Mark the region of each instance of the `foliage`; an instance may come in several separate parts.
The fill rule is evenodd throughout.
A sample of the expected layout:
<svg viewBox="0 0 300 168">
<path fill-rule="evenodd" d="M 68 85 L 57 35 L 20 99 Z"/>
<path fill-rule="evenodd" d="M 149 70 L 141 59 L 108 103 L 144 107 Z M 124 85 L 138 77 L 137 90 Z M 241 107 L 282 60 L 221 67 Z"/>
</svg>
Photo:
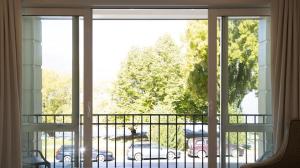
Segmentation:
<svg viewBox="0 0 300 168">
<path fill-rule="evenodd" d="M 169 35 L 162 36 L 154 46 L 145 48 L 134 48 L 128 53 L 128 57 L 121 67 L 120 73 L 113 89 L 113 99 L 118 107 L 116 112 L 121 114 L 142 113 L 151 113 L 156 106 L 172 106 L 173 101 L 178 99 L 181 95 L 181 91 L 184 87 L 184 82 L 181 69 L 182 65 L 182 58 L 179 49 Z M 165 111 L 162 113 L 172 113 L 172 111 Z"/>
<path fill-rule="evenodd" d="M 244 96 L 251 91 L 257 89 L 258 85 L 258 20 L 244 20 L 236 19 L 234 20 L 229 20 L 228 26 L 229 28 L 228 40 L 229 40 L 228 54 L 228 58 L 229 82 L 229 103 L 235 103 L 239 107 Z"/>
<path fill-rule="evenodd" d="M 229 82 L 229 103 L 236 110 L 232 110 L 233 114 L 239 112 L 240 106 L 244 96 L 251 91 L 257 89 L 258 65 L 257 63 L 258 59 L 258 21 L 254 20 L 246 20 L 237 19 L 233 20 L 229 20 L 228 27 L 228 60 Z M 199 21 L 191 21 L 188 26 L 186 33 L 186 42 L 188 46 L 187 55 L 187 64 L 185 72 L 188 73 L 187 76 L 188 88 L 195 102 L 199 103 L 201 110 L 207 109 L 208 103 L 207 105 L 208 96 L 207 98 L 208 62 L 208 44 L 207 21 L 201 20 Z"/>
<path fill-rule="evenodd" d="M 184 127 L 181 125 L 177 125 L 177 128 L 174 124 L 172 125 L 168 125 L 170 126 L 163 125 L 159 127 L 157 126 L 152 126 L 151 131 L 151 138 L 152 142 L 157 143 L 161 143 L 159 144 L 164 147 L 168 147 L 171 149 L 185 150 L 185 144 Z"/>
<path fill-rule="evenodd" d="M 42 108 L 43 114 L 71 114 L 72 106 L 71 108 L 72 92 L 72 85 L 71 76 L 69 75 L 63 75 L 51 70 L 43 70 L 42 75 L 43 82 L 42 85 Z M 47 117 L 47 122 L 53 122 L 55 118 L 51 117 Z M 59 116 L 56 120 L 62 120 Z"/>
</svg>

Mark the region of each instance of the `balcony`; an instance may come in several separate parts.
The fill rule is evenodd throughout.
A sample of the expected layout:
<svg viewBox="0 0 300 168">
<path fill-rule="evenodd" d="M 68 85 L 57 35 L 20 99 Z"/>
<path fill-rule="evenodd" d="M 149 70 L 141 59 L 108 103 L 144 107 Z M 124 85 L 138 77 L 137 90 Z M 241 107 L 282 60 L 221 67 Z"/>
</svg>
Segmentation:
<svg viewBox="0 0 300 168">
<path fill-rule="evenodd" d="M 102 167 L 139 167 L 144 168 L 151 167 L 167 167 L 202 168 L 207 167 L 208 153 L 208 115 L 170 114 L 93 114 L 93 150 L 92 155 L 93 167 L 97 168 Z M 72 115 L 25 115 L 22 120 L 32 123 L 24 126 L 24 128 L 32 131 L 23 131 L 27 136 L 27 148 L 32 148 L 40 151 L 51 164 L 52 168 L 69 167 L 74 167 L 75 145 L 74 143 L 75 135 L 72 131 L 71 121 Z M 255 114 L 257 115 L 229 115 L 228 117 L 232 131 L 226 131 L 226 150 L 225 154 L 227 167 L 238 167 L 243 163 L 253 162 L 267 152 L 267 143 L 270 137 L 267 129 L 270 125 L 270 120 L 271 116 L 267 115 Z M 82 164 L 83 161 L 84 148 L 83 145 L 83 124 L 81 121 L 80 126 L 80 136 L 79 157 Z M 52 126 L 56 130 L 61 127 L 69 131 L 51 131 Z M 220 136 L 218 136 L 218 143 L 220 144 Z M 83 121 L 83 115 L 80 120 Z M 220 156 L 217 160 L 220 162 Z M 218 156 L 220 153 L 218 149 Z"/>
</svg>

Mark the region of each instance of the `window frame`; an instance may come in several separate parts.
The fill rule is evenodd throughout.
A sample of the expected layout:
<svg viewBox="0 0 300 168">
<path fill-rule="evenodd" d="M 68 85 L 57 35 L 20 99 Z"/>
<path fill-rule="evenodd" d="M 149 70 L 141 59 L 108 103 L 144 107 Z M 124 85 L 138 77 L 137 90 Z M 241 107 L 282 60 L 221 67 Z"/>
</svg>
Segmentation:
<svg viewBox="0 0 300 168">
<path fill-rule="evenodd" d="M 92 48 L 93 44 L 92 37 L 93 29 L 92 31 L 93 24 L 92 7 L 70 8 L 51 8 L 54 1 L 48 1 L 43 5 L 37 5 L 42 3 L 37 0 L 29 0 L 22 4 L 25 7 L 39 6 L 36 8 L 23 8 L 23 15 L 40 16 L 83 16 L 84 18 L 84 72 L 84 88 L 83 90 L 84 96 L 83 100 L 84 104 L 84 146 L 86 150 L 84 157 L 84 167 L 92 167 L 92 163 L 90 158 L 92 158 L 92 121 L 93 83 L 93 61 Z M 208 144 L 208 151 L 209 155 L 208 162 L 208 168 L 217 168 L 217 114 L 216 110 L 217 96 L 217 40 L 217 17 L 222 16 L 251 16 L 255 15 L 264 16 L 270 16 L 270 8 L 263 8 L 241 9 L 236 8 L 234 9 L 208 9 L 208 68 L 209 66 L 208 75 L 208 120 L 209 118 L 208 127 L 208 139 L 210 140 Z M 189 6 L 179 5 L 174 9 L 197 8 L 208 8 L 208 5 L 200 6 L 195 5 Z M 66 129 L 66 127 L 62 125 L 52 126 L 47 129 L 55 130 Z M 229 126 L 230 130 L 238 130 L 242 127 Z M 151 6 L 151 5 L 146 8 L 164 8 L 164 6 Z M 256 129 L 261 126 L 254 125 L 246 129 Z M 122 7 L 126 9 L 134 7 L 141 8 L 142 7 L 131 5 L 131 6 Z M 73 123 L 69 126 L 71 130 L 78 125 Z M 74 5 L 81 5 L 78 0 L 76 2 L 72 1 Z M 109 9 L 116 9 L 117 7 L 105 6 Z M 66 4 L 62 3 L 57 6 L 67 6 L 67 0 Z M 172 6 L 165 6 L 166 10 Z M 37 8 L 43 6 L 47 8 Z M 225 126 L 221 124 L 221 129 Z M 265 127 L 259 129 L 265 130 Z M 46 127 L 40 126 L 41 129 Z M 221 161 L 223 166 L 224 162 Z M 252 2 L 250 3 L 254 4 L 256 3 Z M 221 135 L 221 137 L 225 135 Z"/>
<path fill-rule="evenodd" d="M 209 114 L 211 117 L 209 117 L 209 137 L 210 141 L 209 146 L 209 153 L 213 153 L 209 159 L 209 166 L 217 167 L 217 139 L 212 137 L 217 137 L 215 133 L 217 123 L 216 118 L 217 118 L 216 103 L 216 97 L 210 94 L 218 95 L 217 90 L 217 56 L 217 23 L 218 17 L 223 17 L 224 24 L 222 24 L 222 31 L 225 32 L 227 31 L 227 17 L 232 16 L 271 16 L 271 12 L 270 8 L 254 8 L 252 9 L 210 9 L 209 12 L 209 66 L 214 68 L 212 70 L 210 67 L 209 76 L 215 78 L 208 81 L 214 81 L 211 86 L 209 83 L 209 92 L 210 98 L 209 103 L 213 102 L 212 109 Z M 221 47 L 221 57 L 220 61 L 221 67 L 221 93 L 220 98 L 221 102 L 220 107 L 221 107 L 220 140 L 221 153 L 220 160 L 220 167 L 226 167 L 226 131 L 239 132 L 245 131 L 247 132 L 251 132 L 259 131 L 264 132 L 268 130 L 273 130 L 271 125 L 266 126 L 262 124 L 229 124 L 228 119 L 227 121 L 228 115 L 228 64 L 227 60 L 228 60 L 227 48 L 228 46 L 227 42 L 228 38 L 225 34 L 225 39 L 222 39 L 220 43 Z M 212 118 L 212 122 L 210 119 Z"/>
</svg>

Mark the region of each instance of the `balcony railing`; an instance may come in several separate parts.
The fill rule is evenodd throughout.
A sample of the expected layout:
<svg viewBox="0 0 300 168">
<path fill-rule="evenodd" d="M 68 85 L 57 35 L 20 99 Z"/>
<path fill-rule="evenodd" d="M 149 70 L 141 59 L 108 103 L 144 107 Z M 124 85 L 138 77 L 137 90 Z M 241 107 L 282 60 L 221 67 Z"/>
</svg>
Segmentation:
<svg viewBox="0 0 300 168">
<path fill-rule="evenodd" d="M 103 167 L 110 168 L 114 167 L 131 168 L 137 167 L 144 168 L 160 167 L 175 168 L 202 168 L 207 167 L 208 145 L 208 116 L 196 114 L 97 114 L 93 114 L 93 125 L 92 140 L 93 150 L 92 155 L 93 167 Z M 75 136 L 73 131 L 71 115 L 39 115 L 23 115 L 23 123 L 28 123 L 29 129 L 25 129 L 26 138 L 22 141 L 29 150 L 35 149 L 41 151 L 47 160 L 51 163 L 51 167 L 74 167 L 74 142 Z M 259 157 L 268 151 L 268 143 L 270 141 L 270 133 L 263 128 L 270 126 L 270 115 L 229 115 L 228 120 L 230 124 L 226 133 L 226 159 L 227 167 L 238 167 L 243 163 L 255 162 Z M 84 151 L 83 144 L 83 124 L 81 121 L 80 126 L 80 160 L 82 164 Z M 243 125 L 237 127 L 234 125 Z M 82 115 L 80 120 L 83 121 Z"/>
</svg>

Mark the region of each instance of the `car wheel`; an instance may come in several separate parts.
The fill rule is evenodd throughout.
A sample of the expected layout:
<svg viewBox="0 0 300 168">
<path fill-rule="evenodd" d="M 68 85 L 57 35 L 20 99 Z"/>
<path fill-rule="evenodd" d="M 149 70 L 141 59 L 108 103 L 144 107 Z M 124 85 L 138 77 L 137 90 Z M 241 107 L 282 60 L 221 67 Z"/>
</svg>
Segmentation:
<svg viewBox="0 0 300 168">
<path fill-rule="evenodd" d="M 103 155 L 98 155 L 97 157 L 97 161 L 100 162 L 104 162 L 105 160 L 105 156 Z"/>
<path fill-rule="evenodd" d="M 142 160 L 142 156 L 141 153 L 136 153 L 134 157 L 136 161 L 141 161 Z"/>
<path fill-rule="evenodd" d="M 206 157 L 206 152 L 204 151 L 198 151 L 197 153 L 197 157 L 201 159 L 205 157 Z"/>
<path fill-rule="evenodd" d="M 69 156 L 64 156 L 64 162 L 71 162 L 71 157 Z"/>
<path fill-rule="evenodd" d="M 167 157 L 169 160 L 173 160 L 175 158 L 175 154 L 172 152 L 168 152 Z"/>
<path fill-rule="evenodd" d="M 236 158 L 240 155 L 239 154 L 237 149 L 233 149 L 231 152 L 231 156 L 235 158 Z"/>
</svg>

